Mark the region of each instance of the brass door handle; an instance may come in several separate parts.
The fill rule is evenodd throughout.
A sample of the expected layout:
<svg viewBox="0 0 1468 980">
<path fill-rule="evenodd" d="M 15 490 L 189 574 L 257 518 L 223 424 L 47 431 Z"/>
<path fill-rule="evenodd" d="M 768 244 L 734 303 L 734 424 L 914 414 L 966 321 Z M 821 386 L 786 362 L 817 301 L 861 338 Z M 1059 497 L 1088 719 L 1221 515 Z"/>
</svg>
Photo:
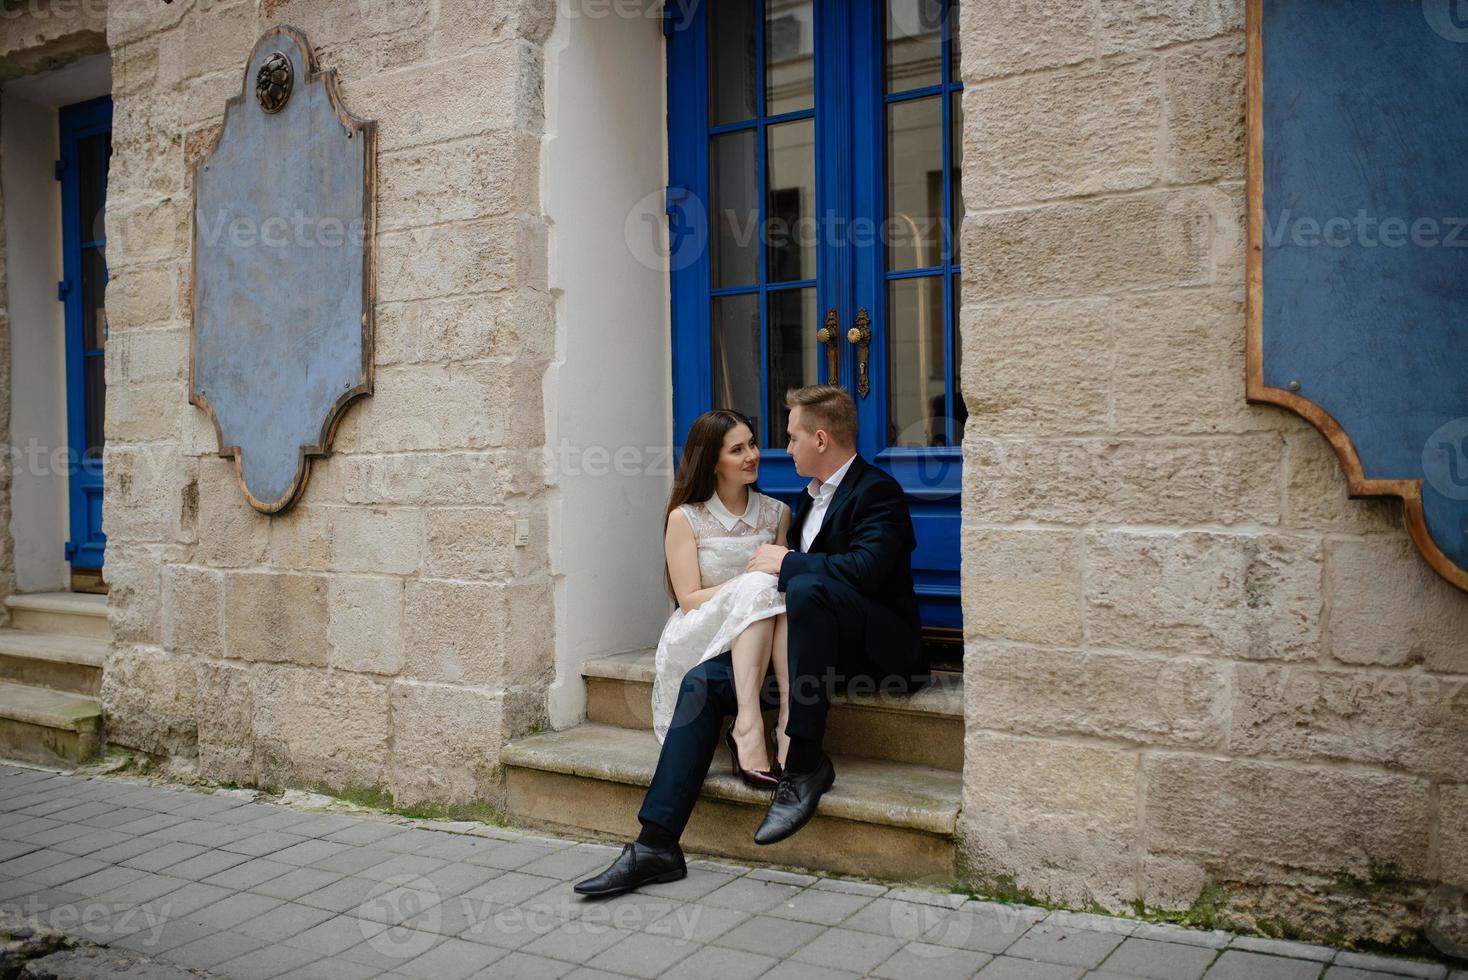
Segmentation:
<svg viewBox="0 0 1468 980">
<path fill-rule="evenodd" d="M 827 384 L 839 384 L 839 317 L 836 309 L 831 307 L 826 316 L 824 326 L 818 330 L 817 337 L 818 342 L 826 346 L 827 362 Z"/>
<path fill-rule="evenodd" d="M 860 308 L 856 317 L 855 325 L 847 331 L 848 342 L 859 346 L 858 375 L 858 396 L 865 398 L 869 391 L 868 363 L 871 335 L 869 314 L 865 308 Z"/>
</svg>

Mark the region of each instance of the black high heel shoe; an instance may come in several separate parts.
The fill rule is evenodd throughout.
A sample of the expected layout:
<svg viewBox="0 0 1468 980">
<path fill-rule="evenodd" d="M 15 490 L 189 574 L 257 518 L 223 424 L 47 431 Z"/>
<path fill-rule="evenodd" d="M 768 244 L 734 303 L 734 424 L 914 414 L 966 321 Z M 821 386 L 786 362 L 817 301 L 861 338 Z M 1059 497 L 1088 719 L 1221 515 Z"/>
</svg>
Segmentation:
<svg viewBox="0 0 1468 980">
<path fill-rule="evenodd" d="M 770 770 L 755 770 L 745 769 L 740 762 L 738 751 L 731 728 L 725 732 L 725 742 L 729 749 L 733 774 L 739 777 L 747 785 L 760 790 L 771 790 L 779 783 L 779 774 Z"/>
</svg>

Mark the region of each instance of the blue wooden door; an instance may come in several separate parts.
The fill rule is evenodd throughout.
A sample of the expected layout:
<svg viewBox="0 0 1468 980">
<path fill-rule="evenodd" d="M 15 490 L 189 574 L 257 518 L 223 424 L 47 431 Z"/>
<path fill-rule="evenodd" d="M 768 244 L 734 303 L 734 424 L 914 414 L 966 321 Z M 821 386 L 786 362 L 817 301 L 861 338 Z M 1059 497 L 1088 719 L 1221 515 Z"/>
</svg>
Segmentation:
<svg viewBox="0 0 1468 980">
<path fill-rule="evenodd" d="M 105 288 L 107 277 L 104 221 L 112 110 L 111 99 L 106 97 L 61 108 L 59 116 L 60 151 L 57 172 L 62 187 L 63 251 L 63 277 L 57 292 L 65 310 L 65 332 L 70 536 L 64 552 L 73 569 L 102 570 L 106 538 L 102 532 L 103 462 L 105 391 L 104 366 L 106 333 Z"/>
<path fill-rule="evenodd" d="M 951 637 L 959 628 L 958 566 L 963 406 L 957 395 L 958 351 L 954 341 L 958 272 L 960 86 L 957 82 L 956 3 L 942 0 L 713 0 L 690 6 L 668 4 L 670 179 L 668 200 L 673 321 L 675 439 L 699 413 L 714 407 L 732 407 L 754 418 L 765 448 L 760 487 L 792 503 L 805 484 L 785 457 L 785 389 L 834 380 L 851 390 L 859 406 L 861 455 L 897 477 L 907 491 L 919 539 L 914 568 L 926 628 Z"/>
</svg>

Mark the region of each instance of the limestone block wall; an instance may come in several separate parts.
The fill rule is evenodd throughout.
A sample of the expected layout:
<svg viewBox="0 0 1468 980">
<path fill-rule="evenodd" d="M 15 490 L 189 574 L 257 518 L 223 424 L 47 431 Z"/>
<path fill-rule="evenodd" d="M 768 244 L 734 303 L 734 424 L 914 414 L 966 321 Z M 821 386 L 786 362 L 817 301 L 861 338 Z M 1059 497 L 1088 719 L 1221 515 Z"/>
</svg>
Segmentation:
<svg viewBox="0 0 1468 980">
<path fill-rule="evenodd" d="M 1233 923 L 1388 941 L 1419 922 L 1424 896 L 1435 881 L 1468 879 L 1465 754 L 1468 749 L 1468 597 L 1437 579 L 1409 546 L 1396 501 L 1350 501 L 1327 442 L 1296 416 L 1244 402 L 1244 0 L 994 0 L 963 5 L 964 140 L 963 393 L 967 403 L 962 579 L 966 640 L 967 733 L 962 834 L 967 872 L 976 882 L 1119 910 L 1136 902 L 1173 910 L 1222 906 Z"/>
<path fill-rule="evenodd" d="M 5 6 L 0 21 L 0 83 L 16 78 L 54 69 L 78 58 L 104 49 L 107 13 L 107 0 L 27 0 Z"/>
<path fill-rule="evenodd" d="M 182 1 L 112 5 L 106 29 L 114 65 L 115 133 L 108 210 L 110 272 L 105 532 L 114 644 L 103 686 L 111 741 L 194 763 L 205 778 L 243 783 L 388 790 L 399 804 L 495 799 L 499 747 L 540 720 L 554 663 L 544 503 L 542 375 L 555 341 L 537 179 L 542 120 L 542 44 L 553 24 L 554 5 L 534 1 L 408 4 L 373 0 Z M 337 68 L 348 108 L 379 123 L 378 291 L 375 395 L 351 407 L 338 430 L 333 457 L 317 461 L 302 502 L 279 516 L 265 517 L 247 506 L 204 413 L 187 402 L 190 289 L 189 163 L 211 143 L 259 34 L 278 23 L 305 30 L 324 66 Z M 513 546 L 519 520 L 530 522 L 529 546 Z"/>
</svg>

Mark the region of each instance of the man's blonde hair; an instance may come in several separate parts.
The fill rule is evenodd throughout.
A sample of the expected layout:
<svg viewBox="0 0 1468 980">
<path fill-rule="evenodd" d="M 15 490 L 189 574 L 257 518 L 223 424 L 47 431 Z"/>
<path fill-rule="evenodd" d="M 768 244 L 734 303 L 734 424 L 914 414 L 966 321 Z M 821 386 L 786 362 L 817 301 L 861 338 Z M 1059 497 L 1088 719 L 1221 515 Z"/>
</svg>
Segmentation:
<svg viewBox="0 0 1468 980">
<path fill-rule="evenodd" d="M 812 435 L 817 429 L 824 429 L 833 440 L 845 447 L 855 447 L 857 436 L 857 409 L 853 398 L 843 386 L 827 384 L 807 386 L 788 390 L 785 397 L 786 408 L 801 407 L 804 426 Z"/>
</svg>

